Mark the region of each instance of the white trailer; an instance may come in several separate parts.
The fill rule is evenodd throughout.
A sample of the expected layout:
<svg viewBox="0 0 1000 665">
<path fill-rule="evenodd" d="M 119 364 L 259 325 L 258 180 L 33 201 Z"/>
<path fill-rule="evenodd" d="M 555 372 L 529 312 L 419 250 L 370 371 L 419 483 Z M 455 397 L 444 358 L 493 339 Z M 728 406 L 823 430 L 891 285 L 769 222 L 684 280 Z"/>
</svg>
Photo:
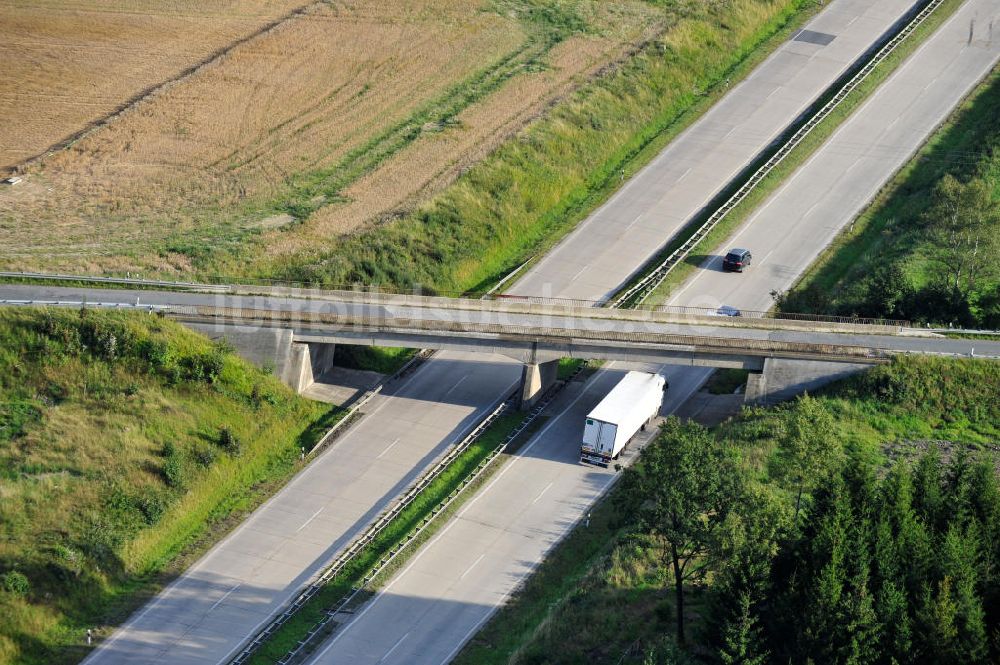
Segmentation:
<svg viewBox="0 0 1000 665">
<path fill-rule="evenodd" d="M 608 466 L 621 452 L 634 435 L 658 414 L 667 385 L 663 375 L 630 371 L 591 412 L 586 419 L 581 450 L 581 462 Z"/>
</svg>

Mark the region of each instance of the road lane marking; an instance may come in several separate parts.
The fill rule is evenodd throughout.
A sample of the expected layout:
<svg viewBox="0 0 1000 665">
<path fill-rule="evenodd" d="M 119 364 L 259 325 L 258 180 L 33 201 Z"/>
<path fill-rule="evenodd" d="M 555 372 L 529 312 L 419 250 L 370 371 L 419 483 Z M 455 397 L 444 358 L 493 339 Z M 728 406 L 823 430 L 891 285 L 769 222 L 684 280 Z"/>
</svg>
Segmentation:
<svg viewBox="0 0 1000 665">
<path fill-rule="evenodd" d="M 212 605 L 209 611 L 213 611 L 217 606 L 223 602 L 226 598 L 240 587 L 242 583 L 238 583 L 227 592 L 218 600 Z"/>
<path fill-rule="evenodd" d="M 446 398 L 456 389 L 468 378 L 469 374 L 466 374 L 458 381 L 445 393 L 444 398 Z"/>
<path fill-rule="evenodd" d="M 350 622 L 342 626 L 327 644 L 310 662 L 318 662 L 330 651 L 343 636 L 382 600 L 393 586 L 421 561 L 425 554 L 454 527 L 465 514 L 512 468 L 543 439 L 545 434 L 578 402 L 588 394 L 585 387 L 565 408 L 562 412 L 551 419 L 518 454 L 510 463 L 503 466 L 490 482 L 480 489 L 435 537 L 420 547 L 408 564 L 393 577 L 367 604 Z M 598 370 L 587 383 L 595 382 L 610 370 L 611 363 Z"/>
<path fill-rule="evenodd" d="M 405 639 L 409 636 L 410 632 L 407 632 L 404 636 L 399 639 L 395 644 L 378 662 L 381 663 L 387 660 L 389 657 L 402 643 Z"/>
<path fill-rule="evenodd" d="M 773 253 L 776 250 L 772 249 L 771 251 L 766 254 L 762 260 L 758 263 L 758 267 L 764 264 L 767 260 Z"/>
<path fill-rule="evenodd" d="M 462 580 L 485 556 L 485 552 L 479 556 L 466 570 L 460 577 L 459 580 Z"/>
<path fill-rule="evenodd" d="M 532 504 L 533 505 L 538 502 L 547 491 L 551 488 L 554 483 L 554 481 L 548 484 L 537 496 L 533 501 Z"/>
<path fill-rule="evenodd" d="M 312 521 L 323 511 L 325 507 L 320 508 L 295 531 L 298 532 L 305 528 L 308 524 Z"/>
<path fill-rule="evenodd" d="M 389 452 L 389 450 L 393 448 L 400 440 L 400 438 L 396 438 L 385 450 L 376 457 L 376 459 L 379 459 Z"/>
</svg>

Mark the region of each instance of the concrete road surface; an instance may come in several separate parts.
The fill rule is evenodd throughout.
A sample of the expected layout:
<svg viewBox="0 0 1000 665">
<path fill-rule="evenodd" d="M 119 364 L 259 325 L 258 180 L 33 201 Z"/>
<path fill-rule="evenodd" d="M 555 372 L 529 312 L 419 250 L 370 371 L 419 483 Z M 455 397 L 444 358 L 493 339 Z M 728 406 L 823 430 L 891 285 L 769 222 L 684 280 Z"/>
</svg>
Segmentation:
<svg viewBox="0 0 1000 665">
<path fill-rule="evenodd" d="M 607 487 L 613 475 L 574 463 L 583 418 L 615 382 L 619 368 L 615 367 L 592 380 L 580 395 L 568 395 L 561 414 L 463 510 L 356 618 L 339 631 L 314 660 L 320 663 L 446 663 L 529 573 L 551 547 L 585 513 L 589 502 Z M 852 124 L 889 123 L 910 136 L 925 136 L 934 125 L 919 124 L 923 114 L 899 117 L 878 115 L 887 96 L 906 107 L 932 103 L 918 98 L 930 91 L 945 114 L 997 59 L 994 46 L 963 43 L 973 16 L 985 24 L 996 16 L 1000 0 L 971 0 L 902 70 L 897 78 L 910 82 L 908 90 L 895 85 L 882 88 Z M 755 274 L 765 276 L 764 268 L 733 278 L 744 280 L 748 287 L 725 292 L 726 302 L 749 309 L 762 306 L 758 295 L 763 287 L 786 288 L 837 228 L 848 220 L 839 209 L 830 220 L 818 215 L 802 217 L 787 257 L 801 253 L 804 258 L 763 283 L 752 284 Z M 778 195 L 764 208 L 778 219 L 791 216 L 802 205 L 824 200 L 825 187 L 816 186 L 784 200 Z M 669 411 L 701 384 L 700 371 L 665 367 L 671 383 Z M 711 295 L 718 274 L 706 271 L 692 279 L 688 292 Z M 837 187 L 839 170 L 849 165 L 819 157 L 813 162 L 826 176 L 826 183 Z M 883 173 L 880 181 L 865 183 L 862 194 L 875 192 L 892 170 Z M 922 86 L 913 87 L 911 72 L 931 73 Z M 933 82 L 935 75 L 950 77 L 946 85 Z M 768 229 L 771 239 L 785 234 Z M 908 103 L 898 98 L 912 92 Z"/>
<path fill-rule="evenodd" d="M 482 414 L 517 385 L 521 369 L 505 359 L 484 355 L 436 360 L 364 408 L 369 414 L 226 538 L 122 626 L 87 659 L 87 663 L 155 664 L 218 663 L 234 652 L 243 640 L 300 590 L 305 583 L 370 522 L 430 464 L 482 418 Z"/>
<path fill-rule="evenodd" d="M 448 662 L 477 629 L 506 599 L 511 590 L 534 570 L 544 553 L 564 537 L 615 479 L 615 470 L 579 464 L 579 437 L 585 417 L 626 372 L 623 366 L 602 370 L 586 384 L 573 382 L 552 406 L 557 415 L 412 559 L 406 567 L 319 651 L 313 662 L 353 664 L 415 664 Z M 707 378 L 707 371 L 665 368 L 671 385 L 663 412 L 675 410 Z M 629 462 L 653 434 L 652 430 L 638 436 L 623 456 Z M 635 368 L 656 371 L 655 365 Z"/>
<path fill-rule="evenodd" d="M 612 475 L 574 463 L 583 417 L 613 384 L 618 367 L 613 367 L 588 384 L 582 393 L 566 397 L 562 412 L 452 522 L 351 621 L 341 628 L 317 655 L 314 663 L 446 663 L 585 511 L 588 503 L 606 487 Z M 947 107 L 954 107 L 965 90 L 981 78 L 984 46 L 959 39 L 974 16 L 985 23 L 996 16 L 1000 0 L 972 0 L 908 62 L 903 71 L 934 72 L 934 63 L 958 55 L 948 75 L 958 80 L 933 90 Z M 726 293 L 733 305 L 750 309 L 761 306 L 757 296 L 774 288 L 787 288 L 798 274 L 794 267 L 748 289 Z M 700 370 L 663 368 L 671 383 L 669 411 L 700 385 L 706 374 Z M 843 223 L 807 216 L 797 251 L 814 257 L 828 237 L 820 232 L 825 225 Z M 710 293 L 710 285 L 702 286 L 706 271 L 693 278 L 690 289 L 695 293 Z M 875 98 L 905 94 L 896 87 L 882 88 Z M 814 202 L 821 197 L 826 187 L 811 189 Z M 836 172 L 827 172 L 826 183 L 837 179 Z M 540 266 L 536 274 L 543 274 L 549 266 Z M 870 122 L 885 120 L 865 115 Z M 872 192 L 880 183 L 869 183 Z"/>
<path fill-rule="evenodd" d="M 814 102 L 817 97 L 846 70 L 915 3 L 911 0 L 836 0 L 806 26 L 807 32 L 783 45 L 696 123 L 681 134 L 656 157 L 510 289 L 511 294 L 598 300 L 606 298 L 661 249 L 667 241 Z"/>
<path fill-rule="evenodd" d="M 503 394 L 521 371 L 515 364 L 498 359 L 494 363 L 455 354 L 438 354 L 395 393 L 382 398 L 373 413 L 251 517 L 246 526 L 227 538 L 125 625 L 88 659 L 88 663 L 221 662 L 277 607 L 281 605 L 409 481 Z M 908 0 L 836 0 L 807 27 L 819 33 L 835 33 L 835 39 L 824 46 L 802 41 L 790 43 L 755 72 L 755 79 L 736 87 L 722 103 L 724 109 L 697 123 L 678 140 L 686 147 L 644 169 L 641 185 L 631 183 L 598 213 L 600 221 L 589 220 L 515 287 L 515 292 L 581 298 L 603 295 L 615 288 L 783 128 L 913 3 Z M 492 496 L 508 496 L 497 485 L 515 480 L 538 501 L 524 515 L 533 519 L 520 527 L 518 560 L 483 558 L 480 571 L 458 581 L 452 599 L 437 601 L 437 583 L 427 580 L 422 613 L 413 613 L 425 641 L 437 636 L 439 641 L 424 660 L 406 646 L 415 626 L 395 637 L 361 620 L 351 630 L 378 638 L 360 649 L 368 655 L 358 660 L 339 658 L 339 648 L 328 649 L 324 658 L 333 662 L 436 662 L 433 655 L 456 649 L 463 638 L 569 527 L 572 519 L 601 490 L 602 474 L 569 463 L 577 443 L 571 423 L 576 416 L 567 415 L 547 435 L 518 461 L 517 473 L 508 472 L 472 506 L 497 513 Z M 456 625 L 449 610 L 465 602 L 469 579 L 494 586 L 486 598 L 477 590 L 470 603 L 482 603 L 483 612 L 464 614 Z M 686 371 L 672 379 L 675 401 L 697 388 L 708 374 L 707 370 Z M 584 410 L 610 385 L 614 377 L 609 371 L 572 406 Z M 448 541 L 456 527 L 433 545 L 454 552 L 472 544 Z M 631 208 L 636 197 L 648 200 L 644 209 Z M 322 534 L 313 536 L 313 524 L 322 525 Z M 515 510 L 501 501 L 499 513 Z"/>
<path fill-rule="evenodd" d="M 724 303 L 750 310 L 767 310 L 772 304 L 771 289 L 787 290 L 837 234 L 857 217 L 889 179 L 910 159 L 930 134 L 1000 59 L 1000 3 L 993 1 L 970 1 L 930 40 L 881 87 L 761 208 L 703 262 L 697 277 L 672 296 L 670 304 L 714 308 Z M 749 248 L 753 254 L 753 264 L 745 274 L 721 272 L 722 258 L 730 247 Z M 991 24 L 996 24 L 997 38 L 991 40 Z"/>
</svg>

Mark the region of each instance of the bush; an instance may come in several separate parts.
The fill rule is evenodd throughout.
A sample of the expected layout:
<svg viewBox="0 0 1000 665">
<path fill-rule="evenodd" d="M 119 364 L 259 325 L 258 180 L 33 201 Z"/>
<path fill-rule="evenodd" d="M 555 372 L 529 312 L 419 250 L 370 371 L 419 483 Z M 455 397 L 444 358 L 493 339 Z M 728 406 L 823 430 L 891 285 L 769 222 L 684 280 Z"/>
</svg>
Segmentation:
<svg viewBox="0 0 1000 665">
<path fill-rule="evenodd" d="M 84 559 L 83 555 L 80 551 L 64 545 L 58 544 L 52 548 L 52 553 L 54 557 L 60 564 L 60 569 L 72 574 L 73 577 L 79 577 L 82 571 Z"/>
<path fill-rule="evenodd" d="M 199 465 L 206 468 L 212 465 L 216 458 L 216 452 L 210 448 L 199 448 L 194 454 L 194 459 Z"/>
<path fill-rule="evenodd" d="M 219 446 L 225 451 L 231 455 L 236 456 L 240 454 L 241 445 L 239 441 L 235 436 L 230 428 L 226 427 L 221 427 L 219 435 Z"/>
<path fill-rule="evenodd" d="M 221 349 L 217 348 L 209 352 L 186 357 L 181 360 L 181 364 L 185 372 L 185 378 L 191 381 L 200 381 L 212 384 L 220 377 L 224 367 L 225 355 Z"/>
<path fill-rule="evenodd" d="M 166 341 L 153 339 L 145 339 L 139 343 L 137 351 L 140 358 L 149 364 L 150 368 L 156 370 L 164 368 L 170 360 L 170 348 Z"/>
<path fill-rule="evenodd" d="M 6 573 L 2 576 L 2 587 L 4 591 L 18 597 L 25 597 L 30 591 L 30 583 L 27 577 L 18 571 L 14 570 Z"/>
<path fill-rule="evenodd" d="M 167 508 L 167 503 L 165 499 L 157 494 L 143 494 L 135 500 L 136 506 L 142 514 L 146 523 L 151 526 L 158 522 Z"/>
<path fill-rule="evenodd" d="M 179 454 L 173 454 L 167 458 L 163 468 L 163 477 L 169 487 L 176 489 L 180 489 L 184 487 L 185 479 L 183 460 Z"/>
</svg>

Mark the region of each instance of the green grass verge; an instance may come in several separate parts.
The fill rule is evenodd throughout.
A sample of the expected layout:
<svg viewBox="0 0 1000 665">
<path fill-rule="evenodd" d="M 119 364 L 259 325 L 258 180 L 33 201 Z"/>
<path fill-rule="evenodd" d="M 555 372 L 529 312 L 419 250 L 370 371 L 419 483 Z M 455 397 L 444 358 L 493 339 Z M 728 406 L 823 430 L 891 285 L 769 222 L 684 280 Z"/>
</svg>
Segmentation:
<svg viewBox="0 0 1000 665">
<path fill-rule="evenodd" d="M 706 383 L 705 388 L 709 393 L 717 395 L 727 395 L 732 394 L 739 388 L 747 383 L 749 372 L 748 370 L 733 369 L 717 369 L 710 377 Z"/>
<path fill-rule="evenodd" d="M 666 566 L 664 542 L 635 531 L 629 511 L 614 507 L 612 496 L 594 507 L 589 526 L 580 525 L 554 549 L 523 588 L 475 635 L 453 662 L 457 665 L 498 665 L 594 663 L 625 664 L 689 662 L 664 657 L 676 648 L 670 643 L 673 630 L 672 578 Z M 868 458 L 883 467 L 901 456 L 916 456 L 928 440 L 953 442 L 953 450 L 992 448 L 1000 435 L 1000 404 L 994 399 L 1000 388 L 1000 364 L 984 361 L 906 357 L 831 386 L 816 397 L 821 405 L 834 419 L 830 438 L 857 457 Z M 715 429 L 715 435 L 734 451 L 748 477 L 759 483 L 772 483 L 770 475 L 781 475 L 777 441 L 799 409 L 797 402 L 770 408 L 752 408 Z M 704 587 L 694 587 L 687 597 L 695 655 L 704 655 L 705 624 L 709 611 Z M 795 500 L 775 485 L 773 491 L 791 503 Z M 662 658 L 646 660 L 651 650 Z"/>
<path fill-rule="evenodd" d="M 382 374 L 391 375 L 399 370 L 416 355 L 417 350 L 413 349 L 393 347 L 378 347 L 337 344 L 334 353 L 334 362 L 336 366 L 353 369 L 377 372 Z"/>
<path fill-rule="evenodd" d="M 572 376 L 577 370 L 585 365 L 587 361 L 579 359 L 567 358 L 563 358 L 558 361 L 558 369 L 557 380 L 566 380 Z"/>
<path fill-rule="evenodd" d="M 282 279 L 321 284 L 365 283 L 407 288 L 417 285 L 442 293 L 482 290 L 525 260 L 547 249 L 600 203 L 726 91 L 726 83 L 744 76 L 819 5 L 811 0 L 781 0 L 766 3 L 755 0 L 736 0 L 726 3 L 662 3 L 670 27 L 631 58 L 566 99 L 514 140 L 510 141 L 413 214 L 342 240 L 335 250 L 280 261 L 259 271 Z"/>
<path fill-rule="evenodd" d="M 0 573 L 15 570 L 27 576 L 29 591 L 23 596 L 0 593 L 0 663 L 74 663 L 87 653 L 85 629 L 94 627 L 100 639 L 298 470 L 300 448 L 310 449 L 343 412 L 297 397 L 274 377 L 247 364 L 228 349 L 156 315 L 116 312 L 6 308 L 0 311 L 0 541 Z"/>
<path fill-rule="evenodd" d="M 774 169 L 694 248 L 689 256 L 676 266 L 644 303 L 654 307 L 666 302 L 672 293 L 697 271 L 706 259 L 718 253 L 723 242 L 731 235 L 797 170 L 816 152 L 837 129 L 895 70 L 905 60 L 961 6 L 963 0 L 947 0 L 860 84 Z M 697 218 L 666 246 L 658 258 L 657 263 L 678 248 L 702 226 L 718 205 L 709 205 L 707 213 Z M 729 188 L 713 202 L 720 205 L 739 188 L 738 184 Z M 771 156 L 767 154 L 748 170 L 748 176 Z"/>
</svg>

